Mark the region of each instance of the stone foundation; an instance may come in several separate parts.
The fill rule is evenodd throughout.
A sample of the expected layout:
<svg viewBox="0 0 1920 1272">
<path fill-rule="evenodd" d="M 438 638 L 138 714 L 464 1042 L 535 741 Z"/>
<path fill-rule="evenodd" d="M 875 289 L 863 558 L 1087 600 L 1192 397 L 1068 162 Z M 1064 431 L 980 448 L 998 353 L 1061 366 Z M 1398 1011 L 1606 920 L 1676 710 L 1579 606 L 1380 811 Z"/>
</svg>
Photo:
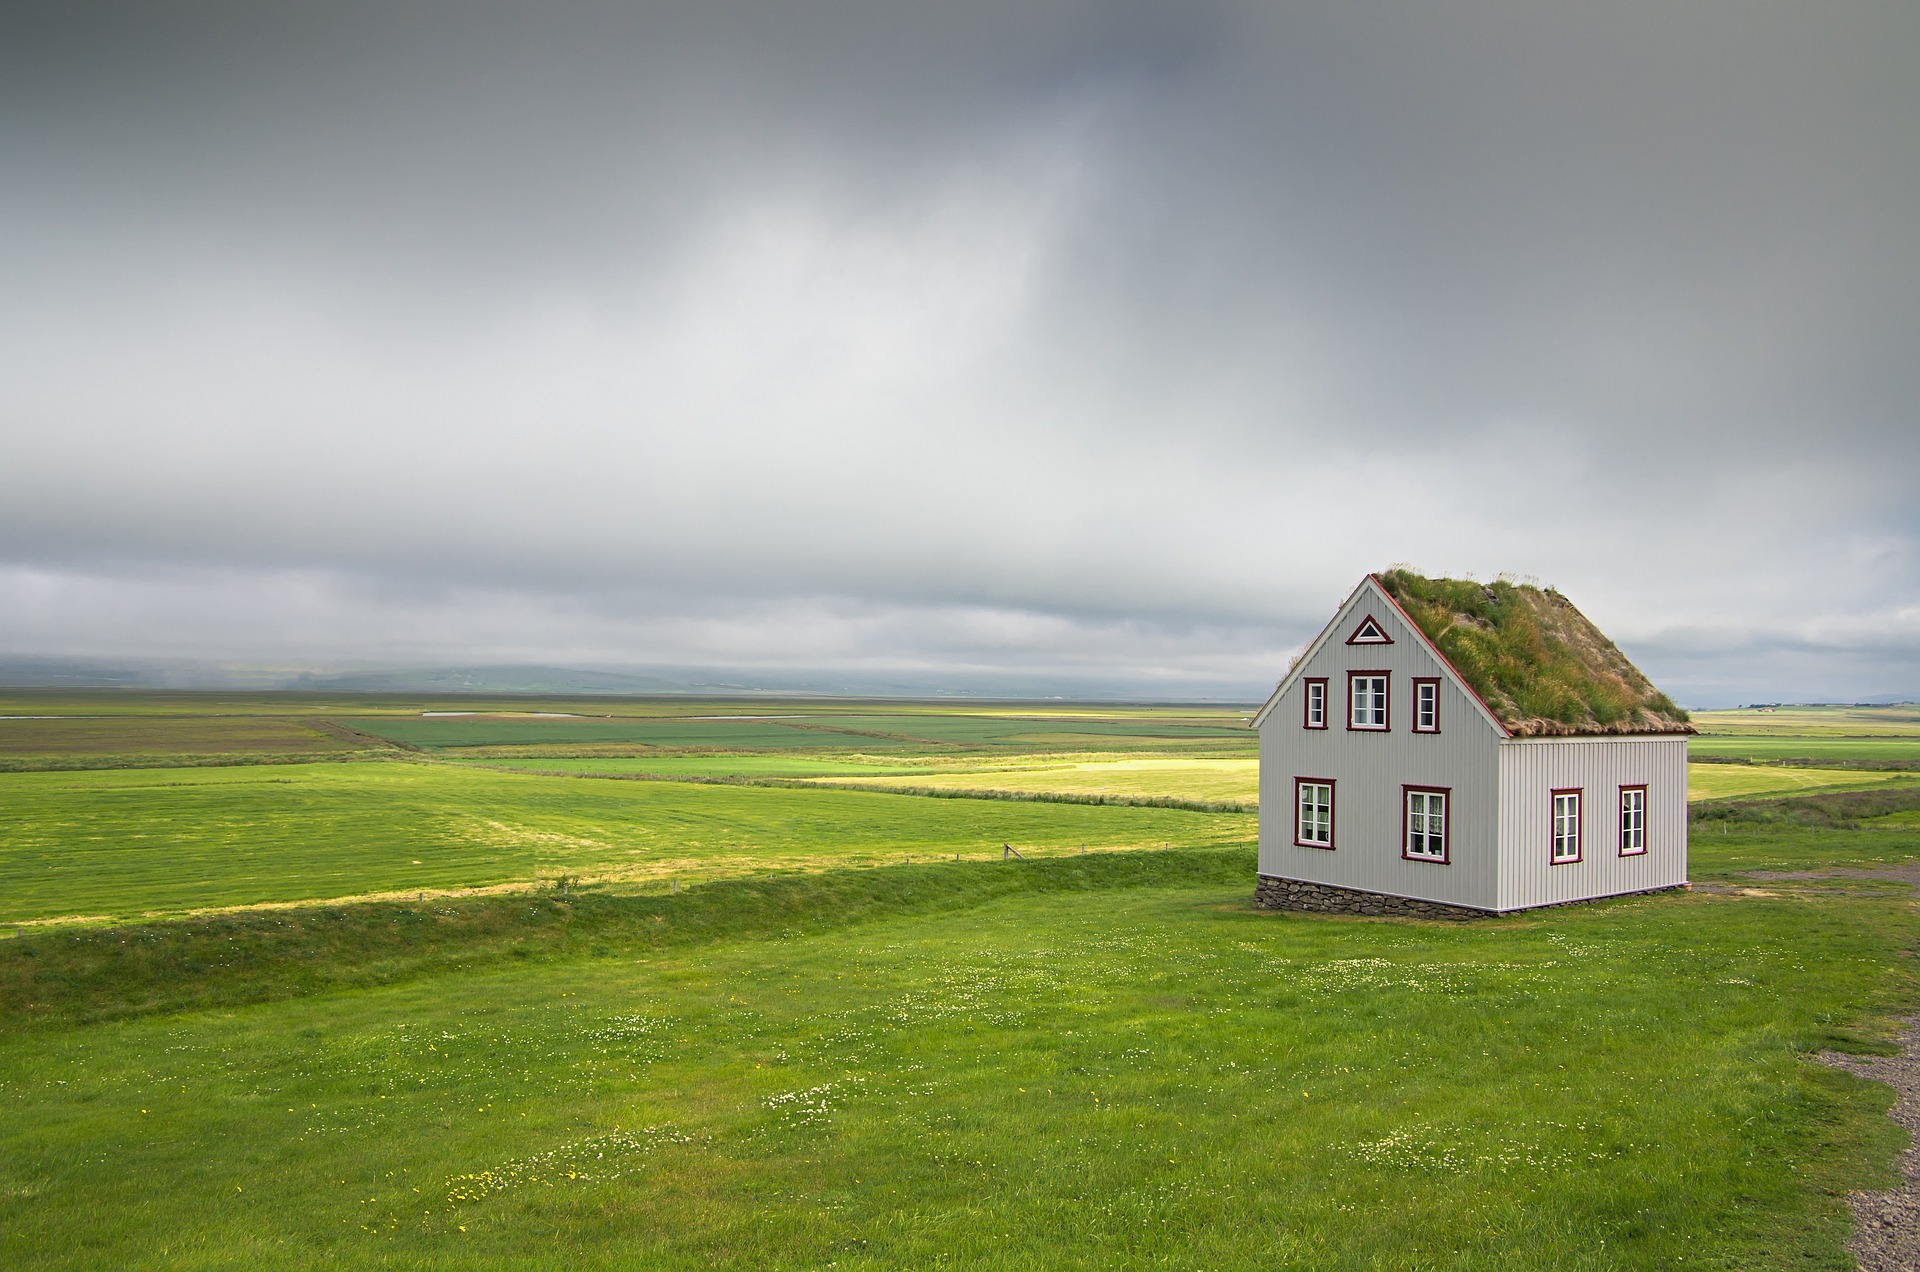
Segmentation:
<svg viewBox="0 0 1920 1272">
<path fill-rule="evenodd" d="M 1460 906 L 1377 893 L 1334 885 L 1305 882 L 1262 875 L 1258 877 L 1254 902 L 1258 908 L 1340 914 L 1458 920 L 1490 918 L 1490 912 Z"/>
<path fill-rule="evenodd" d="M 1254 900 L 1256 908 L 1338 914 L 1465 920 L 1495 917 L 1497 912 L 1378 893 L 1335 885 L 1314 883 L 1259 875 Z M 1533 909 L 1587 904 L 1614 897 L 1691 889 L 1689 882 L 1620 894 L 1547 903 Z"/>
</svg>

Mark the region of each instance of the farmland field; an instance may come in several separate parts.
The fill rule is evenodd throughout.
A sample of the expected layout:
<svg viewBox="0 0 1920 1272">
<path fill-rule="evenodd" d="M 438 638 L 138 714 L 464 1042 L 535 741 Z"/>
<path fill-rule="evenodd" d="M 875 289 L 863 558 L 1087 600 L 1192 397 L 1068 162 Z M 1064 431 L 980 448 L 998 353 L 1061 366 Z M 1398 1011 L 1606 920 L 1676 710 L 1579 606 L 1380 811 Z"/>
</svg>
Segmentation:
<svg viewBox="0 0 1920 1272">
<path fill-rule="evenodd" d="M 1888 784 L 1909 785 L 1920 783 L 1920 775 L 1906 772 L 1882 772 L 1855 770 L 1695 763 L 1689 766 L 1688 795 L 1690 801 L 1744 797 L 1774 796 L 1824 790 L 1858 789 Z"/>
<path fill-rule="evenodd" d="M 1258 757 L 1159 755 L 1144 758 L 1097 756 L 1035 756 L 1027 763 L 1011 766 L 975 762 L 890 776 L 844 775 L 826 778 L 822 782 L 948 790 L 982 789 L 1020 793 L 1048 793 L 1177 799 L 1198 802 L 1238 804 L 1250 809 L 1258 804 Z"/>
<path fill-rule="evenodd" d="M 1792 737 L 1797 738 L 1828 737 L 1855 738 L 1882 736 L 1901 736 L 1911 739 L 1920 738 L 1920 705 L 1910 703 L 1887 706 L 1785 706 L 1780 708 L 1703 711 L 1693 713 L 1693 723 L 1703 734 Z"/>
<path fill-rule="evenodd" d="M 1865 763 L 1896 763 L 1920 767 L 1920 732 L 1901 736 L 1841 737 L 1796 737 L 1788 736 L 1702 735 L 1689 740 L 1690 755 L 1742 759 L 1760 763 L 1802 759 L 1833 764 Z"/>
<path fill-rule="evenodd" d="M 904 862 L 910 858 L 1001 856 L 1004 842 L 1031 856 L 1071 851 L 1252 842 L 1254 820 L 1246 815 L 1006 801 L 934 800 L 869 792 L 582 780 L 401 761 L 337 765 L 5 775 L 7 798 L 0 805 L 0 921 L 135 914 L 196 908 L 533 883 L 562 874 L 658 887 L 757 871 Z"/>
<path fill-rule="evenodd" d="M 448 763 L 520 771 L 569 773 L 578 775 L 785 778 L 895 776 L 934 771 L 923 765 L 909 765 L 882 757 L 840 754 L 825 757 L 805 754 L 732 752 L 683 754 L 657 753 L 642 755 L 609 754 L 588 758 L 573 756 L 523 756 L 477 759 L 453 756 Z"/>
<path fill-rule="evenodd" d="M 1077 799 L 1251 802 L 1254 745 L 1240 709 L 578 700 L 454 704 L 392 697 L 221 698 L 212 742 L 300 727 L 341 746 L 318 761 L 272 746 L 179 752 L 173 768 L 150 729 L 192 731 L 211 698 L 70 695 L 55 706 L 127 726 L 24 751 L 44 770 L 0 774 L 0 1266 L 826 1267 L 1848 1268 L 1846 1190 L 1887 1184 L 1901 1136 L 1883 1116 L 1889 1093 L 1812 1061 L 1818 1048 L 1881 1050 L 1920 1001 L 1912 889 L 1857 872 L 1920 862 L 1919 782 L 1902 772 L 1735 763 L 1693 765 L 1715 799 L 1691 848 L 1695 890 L 1460 924 L 1321 918 L 1251 910 L 1253 815 Z M 939 791 L 954 798 L 842 788 L 840 782 Z"/>
</svg>

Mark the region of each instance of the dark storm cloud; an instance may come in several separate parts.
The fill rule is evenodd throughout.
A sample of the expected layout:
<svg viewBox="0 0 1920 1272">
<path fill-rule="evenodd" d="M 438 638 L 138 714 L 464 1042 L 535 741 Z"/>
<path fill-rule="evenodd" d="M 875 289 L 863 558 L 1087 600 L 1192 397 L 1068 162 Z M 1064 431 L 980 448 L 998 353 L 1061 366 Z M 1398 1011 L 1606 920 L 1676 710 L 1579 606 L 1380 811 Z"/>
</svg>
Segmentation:
<svg viewBox="0 0 1920 1272">
<path fill-rule="evenodd" d="M 0 77 L 0 647 L 22 651 L 329 659 L 491 657 L 773 666 L 881 665 L 939 681 L 944 669 L 1095 670 L 1140 684 L 1259 690 L 1363 570 L 1405 559 L 1433 570 L 1533 574 L 1559 584 L 1675 690 L 1719 697 L 1894 693 L 1920 686 L 1916 479 L 1920 281 L 1920 13 L 1909 6 L 1145 6 L 242 6 L 45 6 L 10 16 Z"/>
</svg>

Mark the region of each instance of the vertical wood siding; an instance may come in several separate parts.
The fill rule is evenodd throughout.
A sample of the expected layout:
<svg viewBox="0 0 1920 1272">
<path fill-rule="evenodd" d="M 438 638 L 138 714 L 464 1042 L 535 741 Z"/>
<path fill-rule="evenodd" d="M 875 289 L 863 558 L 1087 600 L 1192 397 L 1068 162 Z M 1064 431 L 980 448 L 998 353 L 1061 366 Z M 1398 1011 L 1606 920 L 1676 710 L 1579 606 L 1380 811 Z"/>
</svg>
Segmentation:
<svg viewBox="0 0 1920 1272">
<path fill-rule="evenodd" d="M 1499 802 L 1502 827 L 1498 908 L 1505 910 L 1632 892 L 1683 883 L 1687 876 L 1686 738 L 1664 737 L 1509 739 L 1499 744 Z M 1552 791 L 1559 789 L 1582 790 L 1582 852 L 1580 862 L 1552 864 Z M 1647 787 L 1647 852 L 1624 858 L 1619 853 L 1619 787 L 1642 784 Z"/>
<path fill-rule="evenodd" d="M 1499 735 L 1400 616 L 1370 588 L 1362 588 L 1336 618 L 1332 634 L 1303 675 L 1328 678 L 1328 728 L 1303 729 L 1305 684 L 1296 679 L 1260 728 L 1260 874 L 1487 909 L 1499 908 L 1498 834 Z M 1402 855 L 1403 785 L 1449 787 L 1449 864 L 1405 860 Z M 1334 847 L 1331 851 L 1294 845 L 1295 777 L 1314 777 L 1335 780 Z M 1385 733 L 1348 731 L 1347 671 L 1384 669 L 1390 677 L 1390 730 Z M 1415 677 L 1440 677 L 1440 734 L 1413 734 L 1413 684 Z M 1347 636 L 1370 614 L 1395 642 L 1390 645 L 1345 645 Z"/>
</svg>

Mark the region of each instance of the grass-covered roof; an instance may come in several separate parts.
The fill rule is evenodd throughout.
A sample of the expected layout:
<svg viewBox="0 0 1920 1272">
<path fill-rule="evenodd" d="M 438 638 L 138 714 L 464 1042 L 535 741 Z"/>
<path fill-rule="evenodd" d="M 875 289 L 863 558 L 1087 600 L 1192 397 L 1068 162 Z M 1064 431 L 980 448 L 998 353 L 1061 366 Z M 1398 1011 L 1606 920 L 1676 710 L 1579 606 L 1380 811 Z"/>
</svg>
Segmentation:
<svg viewBox="0 0 1920 1272">
<path fill-rule="evenodd" d="M 1694 732 L 1686 712 L 1653 686 L 1607 637 L 1557 591 L 1502 580 L 1488 583 L 1459 579 L 1429 578 L 1405 569 L 1393 569 L 1375 577 L 1514 736 Z"/>
</svg>

